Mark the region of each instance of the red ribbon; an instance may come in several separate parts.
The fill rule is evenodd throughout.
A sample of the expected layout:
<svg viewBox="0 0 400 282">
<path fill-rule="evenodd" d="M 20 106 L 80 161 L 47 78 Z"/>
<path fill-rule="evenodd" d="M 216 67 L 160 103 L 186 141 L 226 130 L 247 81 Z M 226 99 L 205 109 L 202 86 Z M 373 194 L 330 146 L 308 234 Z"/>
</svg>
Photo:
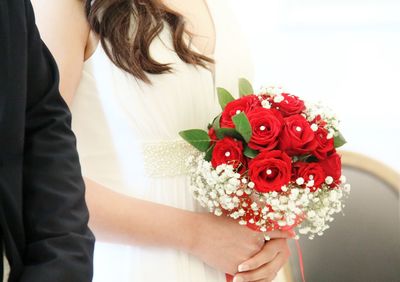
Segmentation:
<svg viewBox="0 0 400 282">
<path fill-rule="evenodd" d="M 298 257 L 299 255 L 299 262 L 301 277 L 303 280 L 303 282 L 306 282 L 306 279 L 304 277 L 304 268 L 303 259 L 303 255 L 301 251 L 299 240 L 295 240 L 296 244 L 297 252 Z"/>
<path fill-rule="evenodd" d="M 301 249 L 300 245 L 299 240 L 295 240 L 296 244 L 297 251 L 298 255 L 300 270 L 302 278 L 302 281 L 305 282 L 304 267 L 303 262 L 303 258 Z"/>
<path fill-rule="evenodd" d="M 226 274 L 226 282 L 232 282 L 233 280 L 233 276 L 232 276 L 228 274 Z"/>
</svg>

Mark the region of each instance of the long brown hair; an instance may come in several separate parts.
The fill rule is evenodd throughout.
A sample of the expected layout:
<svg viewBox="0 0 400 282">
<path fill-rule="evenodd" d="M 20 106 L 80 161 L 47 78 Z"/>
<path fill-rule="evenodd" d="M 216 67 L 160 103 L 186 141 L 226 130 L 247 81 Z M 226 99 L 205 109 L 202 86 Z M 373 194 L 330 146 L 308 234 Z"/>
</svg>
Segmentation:
<svg viewBox="0 0 400 282">
<path fill-rule="evenodd" d="M 150 83 L 150 81 L 147 74 L 160 74 L 173 71 L 169 64 L 159 63 L 150 56 L 149 48 L 152 41 L 161 31 L 164 27 L 164 23 L 168 24 L 171 30 L 171 34 L 175 51 L 181 60 L 189 64 L 207 67 L 207 63 L 213 63 L 213 60 L 190 49 L 189 43 L 184 40 L 184 35 L 192 36 L 186 31 L 183 16 L 169 8 L 158 0 L 86 0 L 86 13 L 91 29 L 99 36 L 101 44 L 108 56 L 115 65 L 145 82 Z M 132 20 L 136 23 L 134 35 L 132 33 Z"/>
</svg>

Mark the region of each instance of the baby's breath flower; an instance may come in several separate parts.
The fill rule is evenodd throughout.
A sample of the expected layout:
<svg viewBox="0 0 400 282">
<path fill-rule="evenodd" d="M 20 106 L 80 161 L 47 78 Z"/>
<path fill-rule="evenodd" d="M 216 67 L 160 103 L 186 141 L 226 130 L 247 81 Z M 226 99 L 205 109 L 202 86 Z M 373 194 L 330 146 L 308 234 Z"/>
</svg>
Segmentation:
<svg viewBox="0 0 400 282">
<path fill-rule="evenodd" d="M 296 183 L 299 185 L 303 185 L 304 183 L 304 179 L 301 177 L 300 177 L 296 179 Z"/>
<path fill-rule="evenodd" d="M 190 187 L 194 196 L 201 206 L 218 216 L 226 215 L 236 220 L 242 225 L 250 223 L 258 227 L 261 232 L 265 232 L 271 228 L 271 220 L 281 227 L 297 225 L 299 233 L 306 235 L 311 239 L 316 235 L 320 236 L 329 228 L 329 224 L 334 220 L 333 215 L 342 211 L 343 207 L 343 200 L 350 191 L 350 184 L 344 184 L 346 180 L 344 176 L 339 179 L 343 185 L 338 185 L 331 189 L 333 178 L 328 175 L 321 187 L 314 187 L 315 181 L 311 178 L 306 180 L 299 178 L 281 187 L 282 192 L 275 191 L 264 193 L 255 192 L 255 184 L 248 179 L 246 175 L 239 175 L 232 165 L 223 164 L 213 168 L 210 162 L 204 160 L 204 153 L 194 156 L 190 156 L 187 160 L 190 173 Z M 248 219 L 246 211 L 251 211 L 256 217 Z M 249 203 L 242 199 L 253 199 Z M 313 193 L 310 188 L 313 188 Z"/>
</svg>

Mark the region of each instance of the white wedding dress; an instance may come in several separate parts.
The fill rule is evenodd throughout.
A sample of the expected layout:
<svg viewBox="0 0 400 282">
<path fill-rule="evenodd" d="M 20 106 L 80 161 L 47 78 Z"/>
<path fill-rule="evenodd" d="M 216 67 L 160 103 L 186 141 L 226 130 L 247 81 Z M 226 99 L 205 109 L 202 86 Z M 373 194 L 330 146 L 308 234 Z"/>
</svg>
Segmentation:
<svg viewBox="0 0 400 282">
<path fill-rule="evenodd" d="M 181 61 L 173 50 L 169 29 L 166 27 L 154 41 L 151 46 L 151 54 L 157 61 L 172 64 L 174 73 L 158 75 L 150 75 L 152 85 L 146 84 L 121 70 L 113 64 L 99 45 L 91 58 L 85 62 L 82 78 L 71 108 L 73 116 L 73 129 L 77 137 L 78 147 L 84 176 L 117 192 L 163 204 L 189 210 L 199 210 L 188 188 L 184 160 L 191 148 L 179 139 L 178 131 L 193 128 L 204 128 L 219 111 L 212 74 L 209 70 L 187 64 Z M 105 243 L 98 241 L 95 249 L 94 282 L 143 282 L 163 281 L 180 282 L 225 282 L 225 275 L 211 268 L 197 258 L 186 253 L 172 249 L 131 246 Z M 217 38 L 215 54 L 216 64 L 216 84 L 235 91 L 238 77 L 244 76 L 251 77 L 252 67 L 237 29 L 227 5 L 230 1 L 212 0 L 207 3 L 215 23 Z"/>
</svg>

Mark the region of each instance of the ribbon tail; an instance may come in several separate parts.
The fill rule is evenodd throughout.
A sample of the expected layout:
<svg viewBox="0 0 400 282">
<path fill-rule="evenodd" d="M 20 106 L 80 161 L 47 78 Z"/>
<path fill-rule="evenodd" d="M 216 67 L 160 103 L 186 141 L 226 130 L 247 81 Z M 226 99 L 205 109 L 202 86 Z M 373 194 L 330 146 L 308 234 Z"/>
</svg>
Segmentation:
<svg viewBox="0 0 400 282">
<path fill-rule="evenodd" d="M 300 269 L 301 274 L 302 278 L 302 281 L 305 282 L 304 266 L 303 262 L 303 258 L 301 248 L 298 240 L 295 240 L 297 249 L 298 256 Z"/>
</svg>

